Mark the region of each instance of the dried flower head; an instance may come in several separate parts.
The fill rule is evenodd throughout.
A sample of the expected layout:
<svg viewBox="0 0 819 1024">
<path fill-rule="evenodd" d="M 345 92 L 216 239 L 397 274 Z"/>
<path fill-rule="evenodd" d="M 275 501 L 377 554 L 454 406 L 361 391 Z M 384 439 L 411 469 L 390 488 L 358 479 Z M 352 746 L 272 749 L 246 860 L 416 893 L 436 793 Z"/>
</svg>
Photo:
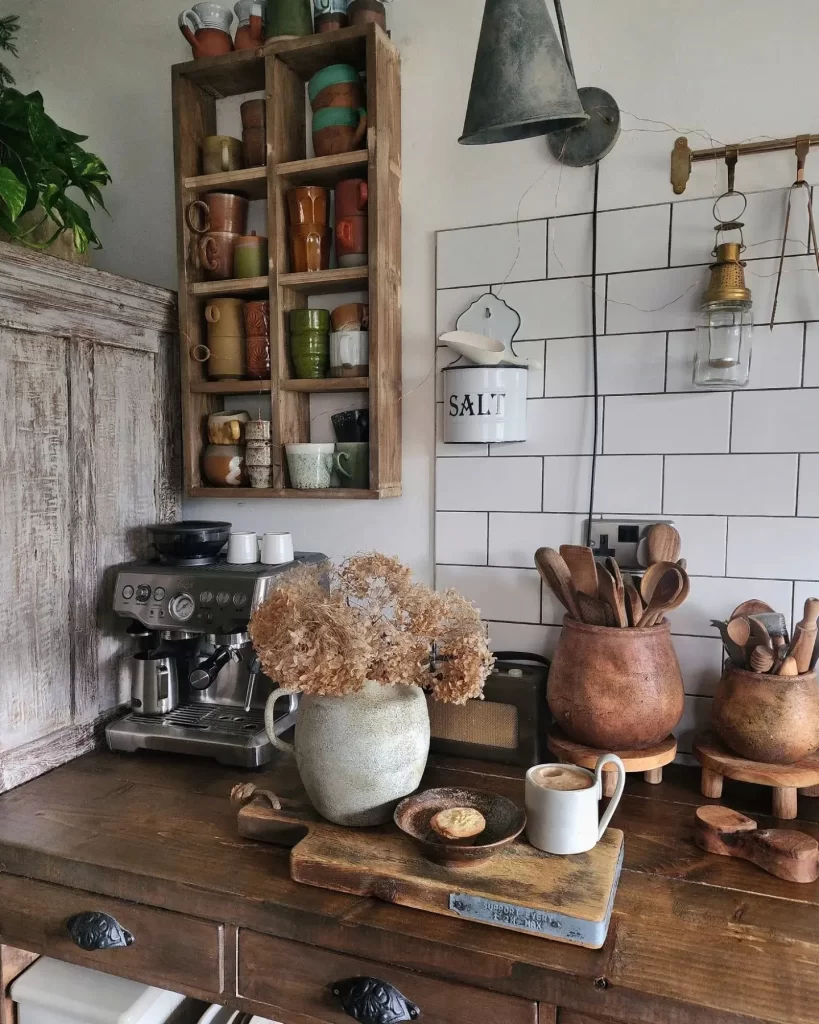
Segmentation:
<svg viewBox="0 0 819 1024">
<path fill-rule="evenodd" d="M 388 685 L 416 685 L 429 689 L 437 700 L 458 704 L 482 695 L 483 685 L 494 663 L 477 607 L 453 590 L 439 592 L 413 581 L 411 570 L 395 559 L 376 552 L 350 557 L 339 566 L 300 567 L 285 574 L 264 604 L 253 613 L 249 632 L 266 674 L 284 686 L 314 694 L 341 696 L 360 691 L 365 681 L 372 680 Z"/>
</svg>

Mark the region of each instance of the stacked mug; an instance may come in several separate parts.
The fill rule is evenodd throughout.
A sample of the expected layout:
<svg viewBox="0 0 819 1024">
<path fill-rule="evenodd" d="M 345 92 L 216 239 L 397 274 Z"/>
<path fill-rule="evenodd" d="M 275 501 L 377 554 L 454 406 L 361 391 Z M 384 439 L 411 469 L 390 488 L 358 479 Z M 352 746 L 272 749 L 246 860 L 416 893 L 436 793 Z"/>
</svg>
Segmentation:
<svg viewBox="0 0 819 1024">
<path fill-rule="evenodd" d="M 335 308 L 331 314 L 332 330 L 330 337 L 330 377 L 367 377 L 369 373 L 369 316 L 367 304 L 347 303 Z"/>
<path fill-rule="evenodd" d="M 359 178 L 353 178 L 338 182 L 335 188 L 335 226 L 337 262 L 340 267 L 355 267 L 367 265 L 368 260 L 368 185 L 366 180 Z"/>
<path fill-rule="evenodd" d="M 249 203 L 245 197 L 228 193 L 214 192 L 205 195 L 203 199 L 197 199 L 189 205 L 186 216 L 189 227 L 196 237 L 195 252 L 203 275 L 215 279 L 227 279 L 234 276 L 234 258 L 237 241 L 245 235 Z"/>
<path fill-rule="evenodd" d="M 271 421 L 258 419 L 248 422 L 245 429 L 246 443 L 246 461 L 252 487 L 256 489 L 264 489 L 273 487 L 272 469 Z"/>
<path fill-rule="evenodd" d="M 211 485 L 218 487 L 241 487 L 247 484 L 245 440 L 250 417 L 246 411 L 237 411 L 211 414 L 208 419 L 207 430 L 209 443 L 204 450 L 202 458 L 202 474 Z"/>
<path fill-rule="evenodd" d="M 266 164 L 266 103 L 264 99 L 253 99 L 241 103 L 240 112 L 243 128 L 242 139 L 244 163 L 246 167 L 262 166 Z"/>
<path fill-rule="evenodd" d="M 329 225 L 330 193 L 329 189 L 317 186 L 303 186 L 290 189 L 287 193 L 287 201 L 289 220 L 289 236 L 291 260 L 291 271 L 295 273 L 314 272 L 328 269 L 330 264 L 331 232 Z"/>
<path fill-rule="evenodd" d="M 313 114 L 312 132 L 315 156 L 324 156 L 352 151 L 360 148 L 365 139 L 367 128 L 367 112 L 364 106 L 364 88 L 358 71 L 350 64 L 334 64 L 323 69 L 312 77 L 308 84 L 308 94 Z"/>
<path fill-rule="evenodd" d="M 207 329 L 207 344 L 194 350 L 194 357 L 201 361 L 207 361 L 207 373 L 210 378 L 216 380 L 233 380 L 242 379 L 246 372 L 246 343 L 244 321 L 244 302 L 240 299 L 227 297 L 211 298 L 205 308 L 205 317 Z M 201 351 L 205 354 L 201 359 L 198 353 Z"/>
<path fill-rule="evenodd" d="M 325 309 L 296 309 L 289 312 L 290 344 L 290 353 L 296 379 L 321 379 L 327 377 L 329 362 L 330 338 L 330 312 Z"/>
</svg>

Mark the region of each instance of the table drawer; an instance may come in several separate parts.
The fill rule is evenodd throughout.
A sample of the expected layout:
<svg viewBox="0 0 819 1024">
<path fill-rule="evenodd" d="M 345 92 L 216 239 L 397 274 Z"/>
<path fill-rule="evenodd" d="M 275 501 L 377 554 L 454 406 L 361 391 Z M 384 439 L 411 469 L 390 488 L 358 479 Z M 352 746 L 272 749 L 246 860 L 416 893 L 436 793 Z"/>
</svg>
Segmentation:
<svg viewBox="0 0 819 1024">
<path fill-rule="evenodd" d="M 6 944 L 176 991 L 208 998 L 220 995 L 224 988 L 223 951 L 223 926 L 217 923 L 16 876 L 0 875 L 0 941 Z M 68 932 L 67 920 L 85 912 L 100 912 L 111 916 L 134 937 L 133 944 L 123 947 L 87 951 L 79 947 Z"/>
<path fill-rule="evenodd" d="M 419 1007 L 421 1024 L 537 1024 L 537 1008 L 535 1003 L 518 998 L 442 981 L 370 961 L 338 954 L 242 929 L 238 937 L 238 960 L 237 995 L 265 1007 L 265 1015 L 283 1024 L 309 1024 L 312 1020 L 326 1024 L 351 1024 L 352 1017 L 347 1014 L 332 990 L 334 983 L 353 977 L 370 977 L 394 986 L 405 998 Z"/>
</svg>

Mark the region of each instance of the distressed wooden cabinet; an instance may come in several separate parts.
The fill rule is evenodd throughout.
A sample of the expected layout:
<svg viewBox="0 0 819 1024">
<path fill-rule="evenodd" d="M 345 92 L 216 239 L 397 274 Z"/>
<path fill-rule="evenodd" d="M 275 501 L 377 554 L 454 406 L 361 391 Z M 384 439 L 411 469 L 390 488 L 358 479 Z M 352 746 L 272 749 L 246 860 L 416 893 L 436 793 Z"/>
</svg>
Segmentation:
<svg viewBox="0 0 819 1024">
<path fill-rule="evenodd" d="M 175 297 L 174 293 L 0 243 L 0 516 L 0 634 L 4 639 L 0 670 L 0 791 L 8 789 L 90 748 L 106 714 L 123 701 L 127 692 L 122 666 L 121 629 L 110 610 L 110 567 L 141 554 L 143 524 L 176 517 L 180 506 L 178 391 Z"/>
</svg>

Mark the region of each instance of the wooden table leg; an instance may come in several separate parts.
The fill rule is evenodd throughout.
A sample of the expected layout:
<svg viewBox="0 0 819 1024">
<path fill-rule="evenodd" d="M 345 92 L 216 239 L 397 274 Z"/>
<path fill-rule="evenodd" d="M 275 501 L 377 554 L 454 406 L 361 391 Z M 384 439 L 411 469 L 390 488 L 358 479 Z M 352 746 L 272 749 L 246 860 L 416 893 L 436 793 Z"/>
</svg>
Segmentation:
<svg viewBox="0 0 819 1024">
<path fill-rule="evenodd" d="M 773 815 L 778 818 L 785 819 L 794 819 L 797 815 L 797 789 L 788 787 L 773 787 Z"/>
<path fill-rule="evenodd" d="M 721 797 L 723 788 L 723 776 L 710 769 L 703 767 L 701 775 L 701 792 L 706 797 L 714 799 L 718 799 Z"/>
<path fill-rule="evenodd" d="M 819 797 L 819 786 L 814 786 L 810 787 L 806 787 L 799 790 L 799 793 L 805 796 L 812 797 Z"/>
<path fill-rule="evenodd" d="M 602 771 L 602 786 L 603 796 L 610 799 L 615 793 L 617 782 L 617 772 L 607 771 Z"/>
<path fill-rule="evenodd" d="M 663 767 L 657 767 L 644 772 L 644 782 L 655 785 L 662 783 L 663 773 Z"/>
</svg>

